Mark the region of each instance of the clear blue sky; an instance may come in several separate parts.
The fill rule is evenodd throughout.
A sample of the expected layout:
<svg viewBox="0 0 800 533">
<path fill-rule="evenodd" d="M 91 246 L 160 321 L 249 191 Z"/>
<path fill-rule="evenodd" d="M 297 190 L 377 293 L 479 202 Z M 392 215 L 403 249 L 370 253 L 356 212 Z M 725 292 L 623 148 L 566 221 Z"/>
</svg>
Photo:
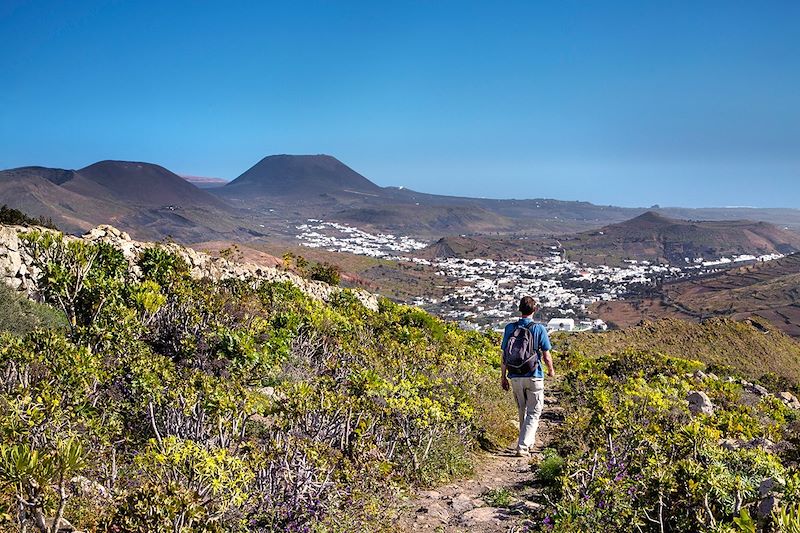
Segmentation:
<svg viewBox="0 0 800 533">
<path fill-rule="evenodd" d="M 537 2 L 399 1 L 242 2 L 168 1 L 0 1 L 0 168 L 37 164 L 75 169 L 101 159 L 153 161 L 179 173 L 234 178 L 265 155 L 277 153 L 329 153 L 381 185 L 401 185 L 428 192 L 493 197 L 550 197 L 629 206 L 670 205 L 697 206 L 742 205 L 800 207 L 800 1 Z"/>
</svg>

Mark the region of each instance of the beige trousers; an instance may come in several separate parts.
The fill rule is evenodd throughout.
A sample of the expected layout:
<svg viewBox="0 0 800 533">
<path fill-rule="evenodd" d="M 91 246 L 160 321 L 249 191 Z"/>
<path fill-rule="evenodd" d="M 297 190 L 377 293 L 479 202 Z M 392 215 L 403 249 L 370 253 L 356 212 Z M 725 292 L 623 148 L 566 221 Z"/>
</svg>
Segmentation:
<svg viewBox="0 0 800 533">
<path fill-rule="evenodd" d="M 518 449 L 527 450 L 534 445 L 544 401 L 544 380 L 540 378 L 528 378 L 510 378 L 512 390 L 517 403 L 519 420 L 519 432 Z"/>
</svg>

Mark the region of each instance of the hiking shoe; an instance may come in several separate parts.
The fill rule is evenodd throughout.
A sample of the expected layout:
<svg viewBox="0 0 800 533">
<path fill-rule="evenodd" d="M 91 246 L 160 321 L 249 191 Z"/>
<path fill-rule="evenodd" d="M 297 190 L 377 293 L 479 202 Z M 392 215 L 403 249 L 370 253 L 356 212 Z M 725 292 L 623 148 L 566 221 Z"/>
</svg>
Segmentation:
<svg viewBox="0 0 800 533">
<path fill-rule="evenodd" d="M 517 448 L 515 456 L 520 457 L 530 457 L 530 452 L 527 450 L 523 448 Z"/>
</svg>

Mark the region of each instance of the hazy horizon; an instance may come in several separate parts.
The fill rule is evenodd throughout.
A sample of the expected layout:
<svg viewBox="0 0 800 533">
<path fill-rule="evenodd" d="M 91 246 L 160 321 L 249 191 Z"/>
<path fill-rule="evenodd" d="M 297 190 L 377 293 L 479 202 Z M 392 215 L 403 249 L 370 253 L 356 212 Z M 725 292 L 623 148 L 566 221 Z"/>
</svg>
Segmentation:
<svg viewBox="0 0 800 533">
<path fill-rule="evenodd" d="M 620 2 L 592 5 L 573 3 L 406 2 L 392 5 L 357 2 L 252 3 L 247 7 L 186 2 L 5 2 L 0 7 L 0 68 L 5 73 L 0 98 L 6 104 L 0 130 L 0 168 L 34 165 L 79 168 L 105 158 L 154 162 L 180 174 L 233 179 L 268 154 L 330 153 L 380 186 L 403 186 L 426 193 L 493 198 L 549 198 L 586 201 L 601 205 L 707 207 L 724 205 L 800 208 L 800 31 L 800 3 L 678 2 L 665 5 Z"/>
</svg>

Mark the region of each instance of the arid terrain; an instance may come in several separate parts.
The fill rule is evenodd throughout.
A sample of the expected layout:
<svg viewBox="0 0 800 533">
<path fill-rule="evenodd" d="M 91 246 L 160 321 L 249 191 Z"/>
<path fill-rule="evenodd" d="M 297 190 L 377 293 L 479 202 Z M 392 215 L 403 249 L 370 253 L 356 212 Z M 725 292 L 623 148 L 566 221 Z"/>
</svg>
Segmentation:
<svg viewBox="0 0 800 533">
<path fill-rule="evenodd" d="M 741 320 L 752 315 L 763 317 L 791 336 L 800 336 L 800 254 L 793 254 L 777 260 L 761 263 L 755 263 L 692 279 L 668 282 L 651 294 L 638 298 L 597 304 L 594 310 L 620 327 L 636 324 L 643 319 L 669 317 L 698 320 L 715 316 L 726 316 Z"/>
</svg>

